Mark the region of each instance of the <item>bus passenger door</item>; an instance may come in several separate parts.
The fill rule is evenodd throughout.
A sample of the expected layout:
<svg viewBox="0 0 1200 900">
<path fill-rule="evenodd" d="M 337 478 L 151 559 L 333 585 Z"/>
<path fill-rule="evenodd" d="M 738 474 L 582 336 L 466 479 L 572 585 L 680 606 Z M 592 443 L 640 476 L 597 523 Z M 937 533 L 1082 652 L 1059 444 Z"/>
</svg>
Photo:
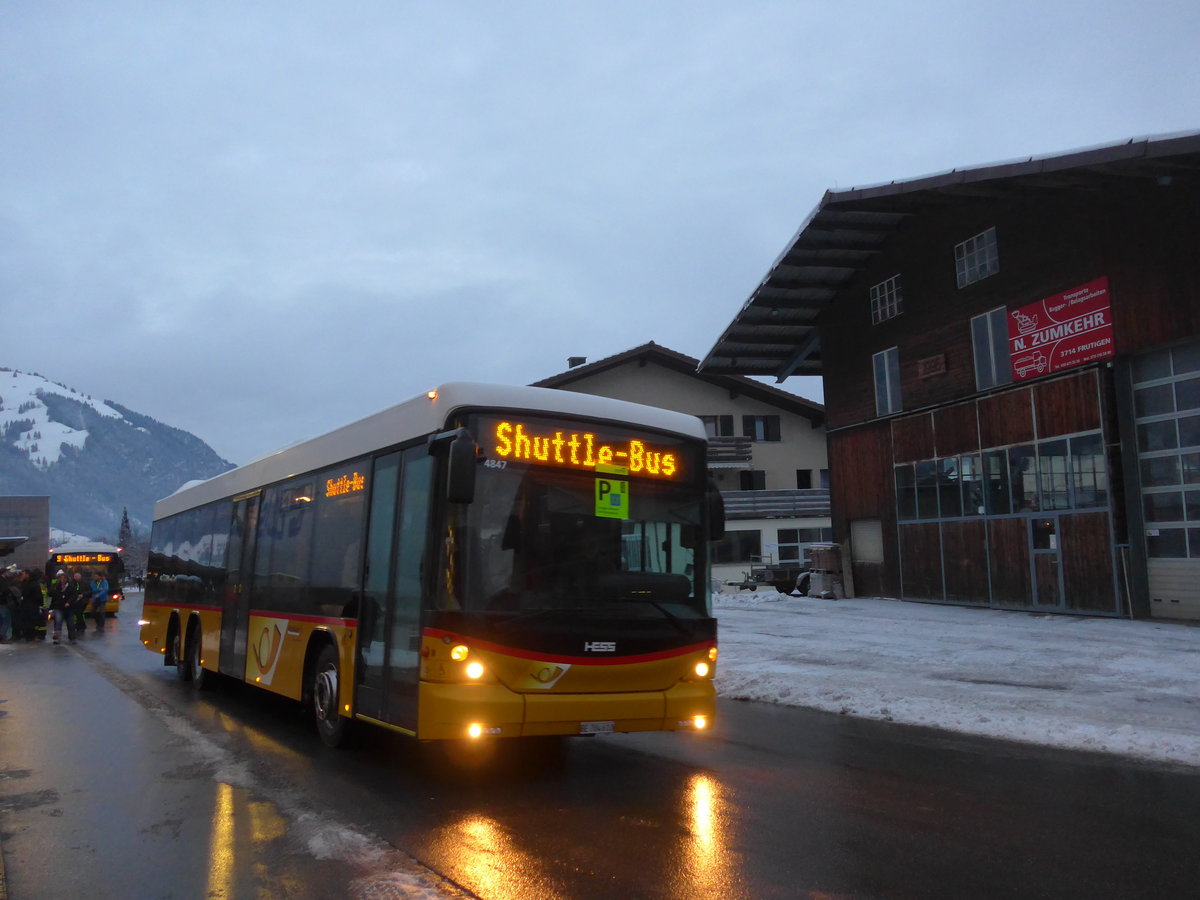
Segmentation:
<svg viewBox="0 0 1200 900">
<path fill-rule="evenodd" d="M 396 563 L 392 586 L 388 655 L 386 713 L 390 722 L 415 731 L 417 723 L 418 684 L 420 673 L 422 579 L 428 536 L 430 502 L 435 461 L 424 445 L 404 451 L 397 533 Z"/>
<path fill-rule="evenodd" d="M 420 642 L 421 568 L 425 550 L 433 461 L 424 445 L 376 459 L 373 479 L 363 599 L 359 615 L 356 708 L 364 716 L 415 731 Z"/>
<path fill-rule="evenodd" d="M 227 574 L 222 605 L 221 644 L 218 664 L 220 672 L 240 680 L 244 680 L 250 599 L 248 587 L 251 582 L 260 494 L 256 494 L 234 500 L 226 558 Z"/>
<path fill-rule="evenodd" d="M 384 695 L 387 627 L 386 617 L 392 569 L 392 552 L 396 513 L 396 500 L 400 455 L 397 451 L 375 459 L 371 490 L 364 583 L 358 614 L 358 640 L 356 662 L 356 711 L 361 714 L 384 722 Z"/>
</svg>

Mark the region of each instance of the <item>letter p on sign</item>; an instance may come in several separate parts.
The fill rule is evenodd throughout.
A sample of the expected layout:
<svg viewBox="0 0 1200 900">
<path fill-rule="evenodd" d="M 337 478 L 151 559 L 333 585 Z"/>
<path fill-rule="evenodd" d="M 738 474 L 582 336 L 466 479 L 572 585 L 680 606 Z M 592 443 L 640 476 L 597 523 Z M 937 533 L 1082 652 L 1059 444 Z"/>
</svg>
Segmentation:
<svg viewBox="0 0 1200 900">
<path fill-rule="evenodd" d="M 629 519 L 629 482 L 603 477 L 596 479 L 595 496 L 595 516 L 604 518 Z"/>
</svg>

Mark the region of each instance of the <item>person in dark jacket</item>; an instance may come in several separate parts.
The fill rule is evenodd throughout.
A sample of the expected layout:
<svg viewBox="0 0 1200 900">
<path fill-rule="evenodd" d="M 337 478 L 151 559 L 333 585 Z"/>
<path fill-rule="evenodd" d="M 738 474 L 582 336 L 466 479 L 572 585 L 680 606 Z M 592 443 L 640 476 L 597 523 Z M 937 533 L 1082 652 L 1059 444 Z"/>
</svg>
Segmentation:
<svg viewBox="0 0 1200 900">
<path fill-rule="evenodd" d="M 14 621 L 14 637 L 19 640 L 33 641 L 39 638 L 39 633 L 44 640 L 44 619 L 43 608 L 45 601 L 41 585 L 41 572 L 34 569 L 25 571 L 20 582 L 21 599 Z"/>
<path fill-rule="evenodd" d="M 82 587 L 68 577 L 65 571 L 61 569 L 56 572 L 48 592 L 49 608 L 53 623 L 53 642 L 57 644 L 61 643 L 61 633 L 64 619 L 66 623 L 69 640 L 74 642 L 76 638 L 75 616 L 78 603 L 83 602 Z"/>
<path fill-rule="evenodd" d="M 13 630 L 14 617 L 20 600 L 20 596 L 16 580 L 17 576 L 13 571 L 5 570 L 0 583 L 0 643 L 9 643 Z"/>
<path fill-rule="evenodd" d="M 70 584 L 73 597 L 73 607 L 76 633 L 82 636 L 86 631 L 86 615 L 90 602 L 90 584 L 83 576 L 82 572 L 76 570 L 72 572 Z"/>
</svg>

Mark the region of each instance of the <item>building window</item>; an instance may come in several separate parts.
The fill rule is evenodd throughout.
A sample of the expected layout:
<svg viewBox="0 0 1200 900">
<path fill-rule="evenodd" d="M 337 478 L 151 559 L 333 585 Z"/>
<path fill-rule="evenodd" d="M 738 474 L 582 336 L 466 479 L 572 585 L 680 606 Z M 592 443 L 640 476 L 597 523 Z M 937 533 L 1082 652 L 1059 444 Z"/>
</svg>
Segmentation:
<svg viewBox="0 0 1200 900">
<path fill-rule="evenodd" d="M 900 412 L 902 408 L 900 385 L 898 347 L 894 347 L 873 355 L 874 378 L 877 415 L 882 416 Z"/>
<path fill-rule="evenodd" d="M 804 490 L 812 489 L 812 470 L 796 470 L 796 485 L 797 489 Z"/>
<path fill-rule="evenodd" d="M 900 314 L 903 310 L 903 303 L 902 288 L 899 273 L 886 280 L 870 287 L 870 299 L 872 323 L 879 324 Z"/>
<path fill-rule="evenodd" d="M 778 529 L 778 558 L 779 562 L 807 561 L 808 555 L 807 551 L 811 543 L 832 542 L 832 528 L 800 528 L 798 529 Z"/>
<path fill-rule="evenodd" d="M 743 435 L 755 441 L 781 441 L 780 422 L 780 415 L 744 415 L 743 420 Z"/>
<path fill-rule="evenodd" d="M 960 519 L 986 515 L 998 516 L 1045 511 L 1077 511 L 1108 508 L 1110 495 L 1103 439 L 1098 431 L 1005 448 L 987 448 L 981 453 L 899 464 L 894 467 L 897 518 L 901 521 Z"/>
<path fill-rule="evenodd" d="M 765 490 L 765 471 L 762 470 L 740 471 L 740 486 L 741 490 Z"/>
<path fill-rule="evenodd" d="M 979 234 L 972 237 L 955 246 L 955 261 L 958 287 L 962 288 L 997 273 L 999 269 L 995 228 L 991 227 Z"/>
<path fill-rule="evenodd" d="M 724 537 L 713 548 L 713 564 L 725 564 L 761 561 L 761 532 L 757 530 L 727 531 Z"/>
<path fill-rule="evenodd" d="M 1012 382 L 1008 335 L 1008 311 L 1006 307 L 999 307 L 971 319 L 971 328 L 977 386 L 977 390 L 985 390 Z"/>
<path fill-rule="evenodd" d="M 831 486 L 829 469 L 825 468 L 819 469 L 819 487 L 824 490 L 830 490 Z"/>
<path fill-rule="evenodd" d="M 699 417 L 704 424 L 707 436 L 711 438 L 714 437 L 730 437 L 734 436 L 732 415 L 707 415 Z"/>
</svg>

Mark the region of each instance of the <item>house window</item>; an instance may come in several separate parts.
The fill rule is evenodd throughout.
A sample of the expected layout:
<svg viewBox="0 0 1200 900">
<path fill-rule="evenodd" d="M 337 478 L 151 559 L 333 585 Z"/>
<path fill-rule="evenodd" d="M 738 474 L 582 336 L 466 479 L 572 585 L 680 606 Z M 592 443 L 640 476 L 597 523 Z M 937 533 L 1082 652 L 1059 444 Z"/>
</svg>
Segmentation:
<svg viewBox="0 0 1200 900">
<path fill-rule="evenodd" d="M 744 415 L 743 420 L 743 435 L 755 441 L 781 441 L 780 424 L 780 415 Z"/>
<path fill-rule="evenodd" d="M 807 560 L 809 546 L 813 543 L 828 542 L 832 541 L 832 528 L 801 528 L 797 529 L 778 529 L 778 557 L 780 562 Z"/>
<path fill-rule="evenodd" d="M 955 246 L 955 261 L 958 287 L 962 288 L 997 273 L 999 268 L 995 228 L 991 227 L 979 234 L 972 237 Z"/>
<path fill-rule="evenodd" d="M 765 490 L 765 471 L 762 470 L 740 471 L 740 486 L 741 490 Z"/>
<path fill-rule="evenodd" d="M 870 287 L 870 300 L 872 323 L 877 324 L 899 315 L 903 310 L 903 303 L 902 288 L 899 273 L 886 280 Z"/>
<path fill-rule="evenodd" d="M 1012 379 L 1008 335 L 1008 311 L 1006 307 L 999 307 L 971 319 L 971 328 L 977 388 L 983 390 L 1010 383 Z"/>
<path fill-rule="evenodd" d="M 712 560 L 714 564 L 724 564 L 748 562 L 761 560 L 761 532 L 757 530 L 727 531 L 724 537 L 713 548 Z"/>
<path fill-rule="evenodd" d="M 699 417 L 704 424 L 707 436 L 711 438 L 714 437 L 730 437 L 734 436 L 732 415 L 707 415 Z"/>
<path fill-rule="evenodd" d="M 831 486 L 829 469 L 825 468 L 819 470 L 819 487 L 824 490 L 830 490 Z"/>
<path fill-rule="evenodd" d="M 812 470 L 796 470 L 796 485 L 797 489 L 806 490 L 812 488 Z"/>
<path fill-rule="evenodd" d="M 899 412 L 902 408 L 900 386 L 898 346 L 873 355 L 874 379 L 877 415 L 882 416 Z"/>
</svg>

